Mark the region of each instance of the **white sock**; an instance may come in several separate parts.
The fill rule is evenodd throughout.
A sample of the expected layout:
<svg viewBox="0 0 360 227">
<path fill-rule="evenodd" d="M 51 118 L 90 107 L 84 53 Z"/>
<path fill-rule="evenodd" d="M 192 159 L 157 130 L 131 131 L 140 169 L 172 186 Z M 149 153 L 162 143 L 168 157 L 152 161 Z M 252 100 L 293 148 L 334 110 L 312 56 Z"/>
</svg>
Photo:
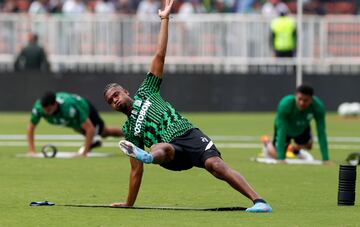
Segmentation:
<svg viewBox="0 0 360 227">
<path fill-rule="evenodd" d="M 269 154 L 268 144 L 264 144 L 262 150 L 264 158 L 271 158 L 271 156 Z"/>
<path fill-rule="evenodd" d="M 309 161 L 313 161 L 314 159 L 314 157 L 309 153 L 310 152 L 304 149 L 301 149 L 297 155 L 297 157 L 303 160 Z"/>
</svg>

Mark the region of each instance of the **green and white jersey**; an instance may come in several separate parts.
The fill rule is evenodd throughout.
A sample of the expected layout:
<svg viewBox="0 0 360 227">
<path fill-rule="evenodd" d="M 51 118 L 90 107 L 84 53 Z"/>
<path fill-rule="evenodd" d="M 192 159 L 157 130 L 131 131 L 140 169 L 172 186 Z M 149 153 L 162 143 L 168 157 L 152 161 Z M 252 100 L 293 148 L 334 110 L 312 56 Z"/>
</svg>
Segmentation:
<svg viewBox="0 0 360 227">
<path fill-rule="evenodd" d="M 318 139 L 323 160 L 329 160 L 328 151 L 328 147 L 326 131 L 325 114 L 325 108 L 323 103 L 318 97 L 314 96 L 312 104 L 304 111 L 299 111 L 296 105 L 294 95 L 288 95 L 281 99 L 278 108 L 275 123 L 277 131 L 276 133 L 277 137 L 275 146 L 277 150 L 279 160 L 285 158 L 286 144 L 286 136 L 296 137 L 297 136 L 304 132 L 305 129 L 310 126 L 311 119 L 315 119 L 317 131 Z"/>
<path fill-rule="evenodd" d="M 182 135 L 189 130 L 193 128 L 193 125 L 176 111 L 173 107 L 160 96 L 160 87 L 162 80 L 149 72 L 146 77 L 146 78 L 137 91 L 134 97 L 134 101 L 131 114 L 128 118 L 123 127 L 123 131 L 127 140 L 133 143 L 137 146 L 143 148 L 144 146 L 151 147 L 151 145 L 163 142 L 167 143 L 173 140 L 174 138 Z"/>
<path fill-rule="evenodd" d="M 31 122 L 36 126 L 43 117 L 48 123 L 55 125 L 69 127 L 75 129 L 80 129 L 82 124 L 84 123 L 89 116 L 89 105 L 87 101 L 83 98 L 77 95 L 63 92 L 57 92 L 56 95 L 56 100 L 59 105 L 59 109 L 52 115 L 46 115 L 41 105 L 40 100 L 36 101 L 33 107 L 31 117 Z"/>
</svg>

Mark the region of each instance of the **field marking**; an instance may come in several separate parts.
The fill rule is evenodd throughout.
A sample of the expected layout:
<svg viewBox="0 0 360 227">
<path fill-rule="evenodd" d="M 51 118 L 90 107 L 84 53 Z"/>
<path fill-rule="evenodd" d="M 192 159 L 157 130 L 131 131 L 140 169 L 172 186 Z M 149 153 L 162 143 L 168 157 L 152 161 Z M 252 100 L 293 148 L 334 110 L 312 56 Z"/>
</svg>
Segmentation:
<svg viewBox="0 0 360 227">
<path fill-rule="evenodd" d="M 228 149 L 244 148 L 251 149 L 259 149 L 259 151 L 262 147 L 263 146 L 259 143 L 215 143 L 215 146 L 219 148 Z M 329 148 L 335 150 L 360 150 L 360 145 L 356 145 L 336 144 L 331 144 L 330 143 Z M 28 145 L 26 141 L 0 141 L 0 147 L 27 147 Z M 76 142 L 56 142 L 52 141 L 51 143 L 57 146 L 70 147 L 79 147 L 83 145 L 82 141 Z M 113 142 L 103 142 L 103 147 L 112 147 L 118 149 L 118 144 Z M 43 146 L 50 143 L 51 142 L 40 141 L 36 143 L 36 144 L 40 146 Z"/>
<path fill-rule="evenodd" d="M 254 136 L 234 135 L 213 135 L 209 136 L 211 138 L 215 141 L 228 142 L 228 141 L 235 142 L 249 142 L 260 141 L 260 136 Z M 84 137 L 80 135 L 64 134 L 39 134 L 35 136 L 36 141 L 37 140 L 53 140 L 60 141 L 64 140 L 69 141 L 69 140 L 74 141 L 82 140 L 85 138 Z M 328 137 L 328 141 L 331 142 L 337 142 L 356 143 L 360 143 L 360 137 Z M 26 140 L 26 135 L 24 134 L 0 134 L 0 141 L 6 141 L 13 140 L 17 141 L 22 140 Z M 108 140 L 114 140 L 118 138 L 109 137 Z M 317 141 L 317 139 L 315 136 L 314 140 Z"/>
</svg>

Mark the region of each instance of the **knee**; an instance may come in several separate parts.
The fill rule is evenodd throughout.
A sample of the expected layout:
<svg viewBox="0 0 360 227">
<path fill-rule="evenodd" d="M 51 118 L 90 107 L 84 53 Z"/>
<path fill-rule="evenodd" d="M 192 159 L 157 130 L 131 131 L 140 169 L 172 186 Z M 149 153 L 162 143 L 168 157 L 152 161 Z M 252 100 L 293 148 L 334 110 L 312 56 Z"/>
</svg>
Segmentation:
<svg viewBox="0 0 360 227">
<path fill-rule="evenodd" d="M 150 147 L 150 151 L 152 152 L 153 151 L 162 151 L 166 153 L 167 151 L 168 153 L 168 151 L 170 147 L 169 147 L 170 145 L 166 143 L 157 143 L 159 144 L 155 144 Z"/>
<path fill-rule="evenodd" d="M 312 148 L 313 143 L 311 142 L 307 144 L 306 145 L 301 147 L 302 148 L 309 150 L 313 149 Z"/>
<path fill-rule="evenodd" d="M 205 168 L 214 175 L 221 178 L 226 172 L 228 169 L 227 165 L 225 164 L 223 160 L 217 157 L 216 158 L 214 157 L 215 158 L 210 158 L 206 160 L 205 164 Z"/>
<path fill-rule="evenodd" d="M 165 158 L 165 160 L 172 160 L 174 157 L 174 149 L 170 144 L 166 143 L 157 143 L 159 144 L 155 144 L 150 147 L 150 151 L 152 154 L 156 154 Z"/>
<path fill-rule="evenodd" d="M 309 143 L 308 145 L 308 149 L 311 150 L 312 148 L 313 143 Z"/>
</svg>

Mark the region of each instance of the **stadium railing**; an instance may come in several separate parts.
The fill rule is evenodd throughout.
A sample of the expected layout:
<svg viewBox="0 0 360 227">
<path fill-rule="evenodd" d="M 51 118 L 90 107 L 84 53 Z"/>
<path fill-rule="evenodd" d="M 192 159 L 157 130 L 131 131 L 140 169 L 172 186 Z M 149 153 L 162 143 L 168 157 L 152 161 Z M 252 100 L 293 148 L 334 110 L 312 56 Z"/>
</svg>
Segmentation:
<svg viewBox="0 0 360 227">
<path fill-rule="evenodd" d="M 58 72 L 64 71 L 93 72 L 140 72 L 146 70 L 156 47 L 159 24 L 158 16 L 150 16 L 144 19 L 136 16 L 120 15 L 101 15 L 91 14 L 76 16 L 53 15 L 0 14 L 0 71 L 12 71 L 15 56 L 26 43 L 29 31 L 39 34 L 40 42 L 47 50 L 53 71 Z M 217 14 L 208 14 L 204 15 L 191 15 L 184 17 L 174 14 L 171 19 L 170 33 L 167 58 L 167 71 L 238 73 L 260 72 L 271 73 L 292 72 L 296 63 L 296 58 L 280 59 L 274 57 L 269 44 L 270 26 L 271 18 L 266 18 L 259 15 Z M 303 56 L 302 61 L 304 72 L 315 73 L 360 73 L 360 16 L 304 16 L 303 21 Z"/>
</svg>

